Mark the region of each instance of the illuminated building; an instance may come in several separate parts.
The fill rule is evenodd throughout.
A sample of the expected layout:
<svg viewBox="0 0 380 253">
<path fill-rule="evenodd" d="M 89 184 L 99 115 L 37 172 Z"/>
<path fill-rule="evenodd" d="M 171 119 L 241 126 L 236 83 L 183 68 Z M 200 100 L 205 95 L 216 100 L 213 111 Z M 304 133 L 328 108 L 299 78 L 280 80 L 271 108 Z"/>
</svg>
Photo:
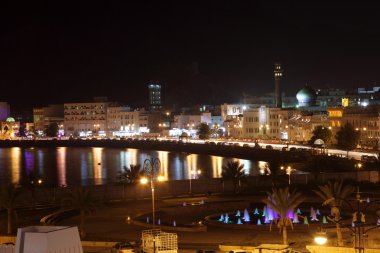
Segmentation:
<svg viewBox="0 0 380 253">
<path fill-rule="evenodd" d="M 297 92 L 296 96 L 298 103 L 298 107 L 308 107 L 315 106 L 316 104 L 316 94 L 315 92 L 310 86 L 306 85 L 306 86 Z"/>
<path fill-rule="evenodd" d="M 332 131 L 334 136 L 335 136 L 338 130 L 347 123 L 351 124 L 355 130 L 360 131 L 360 144 L 364 146 L 372 147 L 377 146 L 380 139 L 380 108 L 377 106 L 372 106 L 368 107 L 334 107 L 328 108 L 328 115 L 329 127 Z"/>
<path fill-rule="evenodd" d="M 281 86 L 281 82 L 283 75 L 283 71 L 280 63 L 275 63 L 274 77 L 275 81 L 275 107 L 278 108 L 282 108 L 282 97 Z"/>
<path fill-rule="evenodd" d="M 34 127 L 35 131 L 39 132 L 42 134 L 48 126 L 52 123 L 55 123 L 61 128 L 59 129 L 63 129 L 64 115 L 64 105 L 62 104 L 54 104 L 52 105 L 48 105 L 47 107 L 43 107 L 33 108 L 33 119 Z"/>
<path fill-rule="evenodd" d="M 183 129 L 197 129 L 200 124 L 202 123 L 211 124 L 212 120 L 211 119 L 211 113 L 207 112 L 205 112 L 198 115 L 175 115 L 174 118 L 174 128 Z"/>
<path fill-rule="evenodd" d="M 6 102 L 0 102 L 0 121 L 5 121 L 9 116 L 10 118 L 10 107 L 8 103 Z"/>
<path fill-rule="evenodd" d="M 265 106 L 261 106 L 261 107 L 248 110 L 243 112 L 243 131 L 242 135 L 243 138 L 258 139 L 287 139 L 287 131 L 286 126 L 288 125 L 288 121 L 290 110 L 283 110 L 280 108 L 270 108 Z"/>
<path fill-rule="evenodd" d="M 107 131 L 109 136 L 120 136 L 118 137 L 127 136 L 144 135 L 161 132 L 162 128 L 163 114 L 160 112 L 145 111 L 142 107 L 142 109 L 131 110 L 127 107 L 112 106 L 107 108 Z"/>
<path fill-rule="evenodd" d="M 149 93 L 149 106 L 150 110 L 157 110 L 161 109 L 161 86 L 160 84 L 156 84 L 152 83 L 148 85 Z"/>
<path fill-rule="evenodd" d="M 243 136 L 243 132 L 242 128 L 243 124 L 243 112 L 250 109 L 251 108 L 255 108 L 255 106 L 251 104 L 226 104 L 226 103 L 221 105 L 221 117 L 224 122 L 224 125 L 227 137 L 238 138 L 242 138 Z"/>
<path fill-rule="evenodd" d="M 1 138 L 4 139 L 10 139 L 16 136 L 17 136 L 18 132 L 19 132 L 20 122 L 15 121 L 15 119 L 11 117 L 9 117 L 4 121 L 0 122 L 1 130 Z"/>
<path fill-rule="evenodd" d="M 108 102 L 90 102 L 88 103 L 64 103 L 64 128 L 66 136 L 80 136 L 84 137 L 89 136 L 105 136 L 107 127 L 107 112 Z"/>
</svg>

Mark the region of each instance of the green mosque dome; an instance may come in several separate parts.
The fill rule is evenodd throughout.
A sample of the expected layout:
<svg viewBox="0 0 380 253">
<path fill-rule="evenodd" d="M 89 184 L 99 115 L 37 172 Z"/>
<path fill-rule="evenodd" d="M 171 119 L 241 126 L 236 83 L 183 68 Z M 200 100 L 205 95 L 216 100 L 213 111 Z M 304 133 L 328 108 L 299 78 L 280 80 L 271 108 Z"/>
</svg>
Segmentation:
<svg viewBox="0 0 380 253">
<path fill-rule="evenodd" d="M 15 122 L 15 119 L 12 117 L 8 117 L 6 120 L 6 122 Z"/>
<path fill-rule="evenodd" d="M 310 86 L 306 85 L 306 86 L 297 92 L 296 97 L 298 102 L 298 106 L 301 107 L 314 106 L 316 101 L 316 94 L 315 92 Z"/>
</svg>

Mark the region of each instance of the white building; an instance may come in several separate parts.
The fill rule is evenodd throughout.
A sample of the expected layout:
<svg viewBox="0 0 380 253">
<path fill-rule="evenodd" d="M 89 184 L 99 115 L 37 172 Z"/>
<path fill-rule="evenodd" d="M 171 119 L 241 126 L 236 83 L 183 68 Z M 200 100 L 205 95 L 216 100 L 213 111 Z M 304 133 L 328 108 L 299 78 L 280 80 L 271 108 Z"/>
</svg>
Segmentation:
<svg viewBox="0 0 380 253">
<path fill-rule="evenodd" d="M 68 136 L 74 135 L 77 136 L 105 136 L 105 132 L 107 128 L 107 110 L 108 102 L 91 102 L 87 103 L 64 103 L 64 121 L 65 135 Z"/>
<path fill-rule="evenodd" d="M 126 136 L 145 135 L 152 134 L 154 135 L 159 133 L 165 128 L 169 127 L 169 123 L 164 125 L 163 120 L 163 113 L 159 111 L 145 111 L 144 108 L 131 111 L 129 107 L 108 107 L 107 112 L 107 129 L 109 136 L 120 136 L 118 137 Z"/>
<path fill-rule="evenodd" d="M 271 108 L 264 106 L 259 107 L 261 108 L 256 108 L 244 111 L 243 116 L 243 125 L 242 138 L 259 139 L 288 139 L 288 128 L 287 130 L 289 115 L 290 111 L 279 108 Z"/>
<path fill-rule="evenodd" d="M 188 129 L 190 130 L 197 129 L 200 124 L 202 123 L 211 124 L 212 120 L 211 113 L 207 112 L 205 112 L 198 115 L 175 115 L 174 118 L 174 128 L 183 129 Z"/>
<path fill-rule="evenodd" d="M 141 135 L 150 132 L 149 125 L 150 113 L 143 109 L 131 111 L 129 107 L 108 107 L 107 112 L 107 124 L 108 128 L 107 129 L 110 136 L 120 136 L 118 137 L 127 136 Z"/>
</svg>

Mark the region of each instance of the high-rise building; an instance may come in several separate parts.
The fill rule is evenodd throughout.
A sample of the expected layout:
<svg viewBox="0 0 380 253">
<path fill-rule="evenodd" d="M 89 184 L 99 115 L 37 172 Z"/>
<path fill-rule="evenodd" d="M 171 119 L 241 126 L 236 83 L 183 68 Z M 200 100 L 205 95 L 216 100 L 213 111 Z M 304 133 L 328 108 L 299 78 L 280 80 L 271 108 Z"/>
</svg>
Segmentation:
<svg viewBox="0 0 380 253">
<path fill-rule="evenodd" d="M 283 74 L 283 71 L 280 63 L 275 63 L 274 77 L 275 81 L 275 107 L 278 108 L 282 108 L 282 99 L 281 86 L 281 82 Z"/>
<path fill-rule="evenodd" d="M 149 106 L 150 110 L 157 110 L 161 109 L 161 85 L 159 84 L 152 83 L 148 85 L 149 93 Z"/>
</svg>

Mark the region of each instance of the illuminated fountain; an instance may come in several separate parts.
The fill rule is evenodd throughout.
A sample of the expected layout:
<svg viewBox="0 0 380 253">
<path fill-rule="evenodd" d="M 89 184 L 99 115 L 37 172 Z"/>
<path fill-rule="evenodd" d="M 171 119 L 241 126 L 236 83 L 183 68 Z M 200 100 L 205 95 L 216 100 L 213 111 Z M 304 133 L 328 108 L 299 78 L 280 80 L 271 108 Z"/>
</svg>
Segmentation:
<svg viewBox="0 0 380 253">
<path fill-rule="evenodd" d="M 266 211 L 267 213 L 266 209 L 266 206 L 264 206 L 262 214 L 263 217 L 266 217 Z"/>
<path fill-rule="evenodd" d="M 228 213 L 226 213 L 224 221 L 224 223 L 228 223 L 229 222 L 229 218 Z"/>
<path fill-rule="evenodd" d="M 230 224 L 255 225 L 268 225 L 279 219 L 279 214 L 272 209 L 271 207 L 266 205 L 266 206 L 255 208 L 251 211 L 248 209 L 244 209 L 244 211 L 237 211 L 228 213 L 224 213 L 216 216 L 213 216 L 213 220 L 219 222 L 226 224 Z M 308 225 L 326 224 L 328 220 L 329 211 L 321 212 L 317 209 L 312 208 L 314 207 L 310 207 L 304 211 L 304 209 L 302 209 L 302 214 L 299 214 L 301 211 L 299 208 L 294 210 L 290 209 L 286 212 L 286 217 L 291 220 L 293 224 Z M 266 216 L 262 217 L 263 212 Z M 318 216 L 317 212 L 322 215 Z"/>
<path fill-rule="evenodd" d="M 298 213 L 296 212 L 294 212 L 293 219 L 293 223 L 297 224 L 298 223 L 299 223 Z"/>
<path fill-rule="evenodd" d="M 250 218 L 249 213 L 247 209 L 244 210 L 244 214 L 243 218 L 245 222 L 250 222 Z"/>
<path fill-rule="evenodd" d="M 304 219 L 304 223 L 305 225 L 309 225 L 308 218 L 305 214 Z"/>
<path fill-rule="evenodd" d="M 316 212 L 312 206 L 310 212 L 311 221 L 318 221 L 317 215 Z"/>
</svg>

